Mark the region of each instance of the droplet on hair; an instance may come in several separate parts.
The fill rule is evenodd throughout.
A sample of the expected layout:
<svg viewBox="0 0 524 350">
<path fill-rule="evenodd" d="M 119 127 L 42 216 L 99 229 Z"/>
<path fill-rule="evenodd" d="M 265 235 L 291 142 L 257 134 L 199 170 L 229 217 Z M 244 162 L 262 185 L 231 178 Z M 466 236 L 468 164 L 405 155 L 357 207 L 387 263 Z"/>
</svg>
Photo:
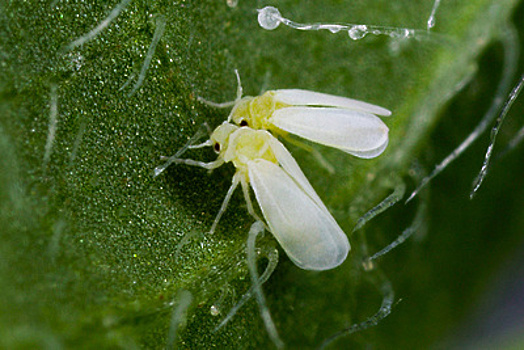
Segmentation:
<svg viewBox="0 0 524 350">
<path fill-rule="evenodd" d="M 272 6 L 268 6 L 258 10 L 258 22 L 261 27 L 267 30 L 272 30 L 276 28 L 280 25 L 282 17 L 278 9 Z"/>
<path fill-rule="evenodd" d="M 220 308 L 218 306 L 214 305 L 213 304 L 210 308 L 210 312 L 212 316 L 218 316 L 220 313 Z"/>
<path fill-rule="evenodd" d="M 366 25 L 355 25 L 350 29 L 348 30 L 348 34 L 351 39 L 354 40 L 359 40 L 365 37 L 368 32 L 368 29 Z"/>
<path fill-rule="evenodd" d="M 237 6 L 238 4 L 238 0 L 227 0 L 226 2 L 227 6 L 230 6 L 228 7 L 233 8 Z"/>
</svg>

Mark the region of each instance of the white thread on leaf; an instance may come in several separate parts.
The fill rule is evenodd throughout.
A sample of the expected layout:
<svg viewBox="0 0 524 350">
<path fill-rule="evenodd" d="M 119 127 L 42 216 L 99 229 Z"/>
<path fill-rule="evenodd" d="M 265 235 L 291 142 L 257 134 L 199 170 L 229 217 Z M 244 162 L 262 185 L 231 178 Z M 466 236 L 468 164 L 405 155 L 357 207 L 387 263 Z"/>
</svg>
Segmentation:
<svg viewBox="0 0 524 350">
<path fill-rule="evenodd" d="M 369 317 L 364 321 L 359 323 L 356 323 L 337 332 L 326 339 L 322 342 L 318 349 L 320 350 L 324 349 L 332 343 L 344 336 L 348 336 L 357 332 L 365 330 L 375 326 L 381 321 L 391 314 L 395 299 L 395 294 L 391 283 L 381 271 L 377 269 L 372 269 L 367 276 L 376 286 L 377 284 L 382 296 L 382 302 L 378 311 L 373 315 Z"/>
<path fill-rule="evenodd" d="M 54 223 L 52 228 L 53 234 L 49 242 L 48 247 L 48 252 L 52 260 L 55 260 L 57 256 L 59 251 L 60 242 L 63 233 L 67 226 L 67 222 L 64 218 L 60 218 Z"/>
<path fill-rule="evenodd" d="M 501 152 L 500 157 L 504 156 L 505 155 L 509 152 L 516 148 L 524 139 L 524 126 L 523 126 L 508 143 L 508 144 L 505 149 Z"/>
<path fill-rule="evenodd" d="M 75 139 L 69 159 L 69 166 L 73 166 L 75 160 L 77 155 L 84 136 L 87 124 L 87 120 L 86 119 L 82 119 L 81 123 L 77 132 Z"/>
<path fill-rule="evenodd" d="M 146 74 L 151 62 L 157 46 L 164 32 L 166 24 L 166 20 L 164 16 L 158 15 L 156 22 L 156 27 L 151 44 L 150 45 L 143 64 L 138 78 L 135 84 L 132 89 L 127 96 L 133 95 L 136 91 L 142 84 L 145 78 Z"/>
<path fill-rule="evenodd" d="M 259 284 L 260 279 L 258 275 L 257 267 L 256 250 L 255 248 L 257 236 L 264 232 L 264 224 L 260 221 L 256 221 L 251 227 L 248 236 L 246 249 L 247 253 L 248 266 L 253 287 L 253 292 L 255 295 L 263 321 L 270 338 L 276 347 L 280 349 L 284 347 L 284 343 L 279 336 L 275 325 L 272 319 L 268 308 L 265 299 L 260 283 Z"/>
<path fill-rule="evenodd" d="M 382 201 L 359 218 L 352 232 L 358 231 L 360 229 L 368 222 L 378 215 L 382 213 L 393 206 L 397 203 L 404 197 L 406 189 L 405 183 L 400 180 L 399 184 L 395 186 L 393 193 L 391 194 Z"/>
<path fill-rule="evenodd" d="M 371 262 L 388 253 L 395 248 L 403 243 L 407 240 L 420 229 L 426 220 L 427 210 L 427 204 L 422 200 L 419 205 L 414 219 L 410 226 L 405 229 L 395 240 L 378 252 L 374 254 L 366 260 Z"/>
<path fill-rule="evenodd" d="M 504 64 L 501 78 L 498 85 L 491 105 L 481 120 L 470 134 L 466 137 L 462 143 L 449 154 L 446 158 L 436 165 L 434 169 L 429 175 L 422 179 L 418 186 L 411 194 L 406 201 L 406 204 L 413 199 L 431 180 L 442 172 L 450 164 L 469 148 L 473 142 L 477 140 L 487 129 L 497 115 L 497 112 L 501 107 L 504 101 L 504 98 L 510 90 L 511 86 L 511 78 L 515 75 L 518 62 L 518 58 L 519 52 L 518 47 L 518 36 L 516 28 L 512 25 L 506 24 L 501 39 L 504 49 Z"/>
<path fill-rule="evenodd" d="M 93 29 L 91 31 L 75 40 L 67 46 L 67 50 L 71 50 L 77 47 L 82 45 L 95 37 L 113 21 L 127 6 L 131 0 L 123 0 L 110 12 L 108 16 Z"/>
<path fill-rule="evenodd" d="M 427 29 L 428 31 L 432 29 L 435 26 L 436 22 L 435 18 L 436 12 L 439 6 L 440 6 L 440 1 L 442 0 L 435 0 L 429 17 L 427 21 Z"/>
<path fill-rule="evenodd" d="M 240 300 L 228 313 L 220 323 L 215 329 L 214 331 L 217 331 L 227 324 L 238 311 L 253 295 L 256 287 L 260 288 L 269 278 L 275 270 L 278 263 L 278 249 L 271 248 L 262 252 L 262 256 L 267 258 L 268 262 L 266 268 L 262 274 L 259 278 L 257 284 L 253 284 L 248 291 L 242 296 Z"/>
<path fill-rule="evenodd" d="M 267 6 L 258 10 L 258 23 L 263 29 L 272 30 L 278 27 L 281 23 L 289 27 L 299 30 L 327 30 L 332 33 L 337 33 L 341 31 L 347 31 L 349 37 L 353 40 L 358 40 L 363 39 L 367 34 L 378 35 L 384 35 L 398 39 L 404 39 L 422 36 L 427 36 L 427 32 L 408 28 L 402 28 L 376 25 L 356 24 L 325 24 L 321 23 L 305 24 L 292 21 L 282 16 L 279 10 L 272 6 Z"/>
<path fill-rule="evenodd" d="M 480 187 L 484 179 L 487 174 L 490 163 L 491 158 L 498 133 L 504 121 L 506 116 L 509 111 L 515 100 L 519 95 L 524 85 L 524 73 L 519 81 L 510 93 L 501 111 L 491 132 L 490 138 L 490 142 L 486 151 L 484 160 L 480 171 L 473 184 L 473 188 L 470 194 L 470 198 L 473 198 L 476 193 Z"/>
<path fill-rule="evenodd" d="M 167 336 L 167 340 L 166 349 L 171 349 L 175 348 L 175 343 L 177 338 L 178 330 L 183 327 L 183 326 L 186 321 L 186 314 L 189 307 L 193 299 L 193 295 L 188 290 L 181 290 L 177 298 L 176 305 L 173 310 L 169 327 Z"/>
<path fill-rule="evenodd" d="M 45 150 L 43 160 L 43 169 L 45 170 L 50 159 L 51 155 L 56 132 L 57 125 L 58 107 L 58 100 L 57 85 L 52 83 L 50 94 L 50 108 L 48 128 L 47 139 L 45 146 Z"/>
</svg>

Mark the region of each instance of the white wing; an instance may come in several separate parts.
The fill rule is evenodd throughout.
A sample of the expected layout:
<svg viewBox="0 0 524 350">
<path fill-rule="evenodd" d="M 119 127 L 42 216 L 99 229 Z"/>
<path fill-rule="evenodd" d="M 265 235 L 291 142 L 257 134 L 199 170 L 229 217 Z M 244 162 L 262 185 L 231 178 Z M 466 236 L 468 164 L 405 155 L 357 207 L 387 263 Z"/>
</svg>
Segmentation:
<svg viewBox="0 0 524 350">
<path fill-rule="evenodd" d="M 273 137 L 268 138 L 268 142 L 278 162 L 284 170 L 306 193 L 311 198 L 315 201 L 320 208 L 326 211 L 326 215 L 331 215 L 303 173 L 298 164 L 291 154 L 279 140 Z"/>
<path fill-rule="evenodd" d="M 389 129 L 381 119 L 373 114 L 346 109 L 332 108 L 288 107 L 275 110 L 269 120 L 271 123 L 281 129 L 314 142 L 339 149 L 348 153 L 365 158 L 370 158 L 380 155 L 387 145 Z"/>
<path fill-rule="evenodd" d="M 273 96 L 276 100 L 289 105 L 298 106 L 316 106 L 335 107 L 370 113 L 383 116 L 390 116 L 391 112 L 388 110 L 379 106 L 356 100 L 339 96 L 299 89 L 282 89 L 282 90 L 273 90 Z"/>
<path fill-rule="evenodd" d="M 346 152 L 355 156 L 365 159 L 369 159 L 374 158 L 380 155 L 386 148 L 388 144 L 389 140 L 387 138 L 384 143 L 380 146 L 375 149 L 364 151 L 347 151 L 346 149 Z"/>
<path fill-rule="evenodd" d="M 263 159 L 258 159 L 248 162 L 249 180 L 266 221 L 273 234 L 292 261 L 301 268 L 309 270 L 325 270 L 333 268 L 339 265 L 345 260 L 350 248 L 348 240 L 344 233 L 322 203 L 315 200 L 282 168 L 276 164 Z"/>
</svg>

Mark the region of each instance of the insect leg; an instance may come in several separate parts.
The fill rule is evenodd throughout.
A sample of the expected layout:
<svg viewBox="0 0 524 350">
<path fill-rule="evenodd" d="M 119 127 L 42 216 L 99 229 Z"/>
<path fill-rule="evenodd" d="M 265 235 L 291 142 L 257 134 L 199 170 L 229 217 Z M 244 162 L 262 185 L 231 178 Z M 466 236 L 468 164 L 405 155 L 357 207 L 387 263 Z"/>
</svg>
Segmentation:
<svg viewBox="0 0 524 350">
<path fill-rule="evenodd" d="M 235 102 L 239 101 L 242 97 L 243 93 L 243 89 L 241 83 L 241 79 L 239 73 L 237 69 L 234 70 L 236 76 L 237 82 L 237 87 L 236 98 Z"/>
<path fill-rule="evenodd" d="M 209 232 L 210 234 L 214 233 L 220 219 L 227 207 L 234 191 L 238 185 L 240 181 L 239 177 L 242 176 L 238 173 L 236 173 L 233 177 L 232 183 L 228 191 L 219 211 L 213 223 Z"/>
<path fill-rule="evenodd" d="M 161 159 L 166 160 L 166 163 L 155 168 L 154 171 L 154 176 L 158 176 L 162 172 L 170 165 L 174 163 L 177 164 L 184 164 L 192 166 L 196 166 L 210 170 L 215 169 L 222 165 L 225 162 L 220 158 L 214 161 L 210 162 L 206 162 L 198 161 L 190 159 L 183 159 L 175 158 L 176 154 L 172 157 L 161 157 Z"/>
<path fill-rule="evenodd" d="M 203 103 L 209 106 L 217 108 L 226 108 L 234 106 L 236 102 L 236 99 L 235 101 L 231 101 L 219 103 L 208 100 L 198 96 L 197 99 L 198 101 Z"/>
<path fill-rule="evenodd" d="M 204 142 L 196 145 L 192 145 L 188 146 L 188 149 L 197 149 L 211 146 L 212 144 L 211 140 L 207 140 Z"/>
<path fill-rule="evenodd" d="M 256 213 L 255 213 L 253 205 L 250 196 L 249 190 L 249 186 L 245 178 L 243 176 L 240 181 L 243 193 L 246 203 L 249 214 L 259 221 L 262 221 Z"/>
<path fill-rule="evenodd" d="M 211 140 L 207 140 L 204 142 L 200 144 L 194 145 L 193 143 L 204 135 L 203 130 L 204 129 L 205 129 L 208 135 L 209 136 L 210 136 L 212 132 L 207 122 L 203 122 L 197 131 L 188 141 L 178 152 L 177 150 L 177 157 L 184 153 L 187 149 L 191 149 L 200 148 L 207 146 L 211 146 L 212 145 Z"/>
<path fill-rule="evenodd" d="M 239 74 L 237 69 L 235 69 L 235 73 L 237 80 L 237 87 L 236 96 L 235 100 L 226 102 L 219 103 L 211 101 L 210 101 L 199 96 L 197 96 L 197 100 L 209 106 L 217 108 L 226 108 L 235 106 L 242 98 L 243 90 L 241 83 L 240 75 Z M 228 117 L 228 122 L 229 120 L 230 122 L 233 110 Z"/>
<path fill-rule="evenodd" d="M 237 80 L 237 87 L 236 96 L 235 100 L 226 102 L 219 103 L 211 101 L 210 101 L 199 96 L 196 97 L 198 101 L 208 105 L 209 106 L 217 108 L 226 108 L 234 106 L 242 97 L 243 91 L 239 74 L 237 69 L 235 69 L 235 73 Z"/>
<path fill-rule="evenodd" d="M 154 172 L 155 176 L 157 176 L 164 171 L 167 167 L 173 163 L 182 163 L 177 159 L 189 149 L 200 148 L 208 146 L 211 146 L 211 142 L 212 141 L 208 140 L 201 144 L 193 145 L 194 142 L 199 139 L 203 136 L 202 125 L 193 136 L 187 141 L 185 145 L 181 148 L 171 157 L 161 156 L 161 160 L 166 160 L 166 163 L 162 165 L 155 168 Z M 209 126 L 204 122 L 204 126 L 209 130 Z M 201 167 L 207 168 L 207 166 L 203 166 Z M 193 163 L 189 165 L 194 165 Z"/>
</svg>

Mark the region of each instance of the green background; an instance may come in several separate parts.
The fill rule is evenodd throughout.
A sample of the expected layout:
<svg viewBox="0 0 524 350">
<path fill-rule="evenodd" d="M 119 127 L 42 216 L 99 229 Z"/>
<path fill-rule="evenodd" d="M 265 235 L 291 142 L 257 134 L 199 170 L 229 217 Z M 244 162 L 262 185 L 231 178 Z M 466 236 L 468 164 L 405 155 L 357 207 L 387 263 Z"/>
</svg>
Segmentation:
<svg viewBox="0 0 524 350">
<path fill-rule="evenodd" d="M 189 290 L 194 298 L 175 344 L 182 348 L 271 348 L 254 300 L 247 304 L 226 327 L 215 333 L 213 329 L 250 286 L 244 249 L 251 218 L 247 213 L 240 191 L 236 193 L 214 236 L 206 235 L 230 183 L 234 169 L 227 165 L 209 174 L 203 169 L 172 165 L 161 177 L 152 177 L 161 155 L 173 155 L 205 121 L 215 128 L 229 113 L 198 103 L 196 95 L 215 101 L 233 100 L 236 88 L 233 69 L 240 70 L 245 94 L 258 95 L 263 89 L 300 88 L 357 98 L 392 109 L 393 116 L 385 120 L 390 129 L 390 144 L 385 153 L 375 160 L 357 159 L 341 152 L 316 146 L 336 168 L 334 176 L 327 173 L 309 153 L 289 145 L 290 150 L 345 232 L 350 233 L 357 219 L 404 181 L 412 191 L 419 175 L 428 171 L 466 137 L 489 107 L 504 65 L 500 39 L 512 23 L 524 38 L 524 9 L 517 0 L 443 1 L 437 13 L 434 34 L 400 42 L 383 36 L 351 41 L 345 33 L 303 32 L 282 26 L 271 32 L 258 27 L 255 10 L 270 3 L 242 1 L 232 9 L 223 1 L 130 2 L 118 17 L 94 39 L 69 51 L 66 46 L 105 19 L 118 2 L 42 1 L 0 3 L 0 238 L 0 348 L 166 348 L 173 311 L 181 290 Z M 513 257 L 523 238 L 522 146 L 497 162 L 474 201 L 467 198 L 489 140 L 486 135 L 432 183 L 428 191 L 406 206 L 399 204 L 350 236 L 352 251 L 346 263 L 334 270 L 320 273 L 298 270 L 280 250 L 280 263 L 264 289 L 276 326 L 288 348 L 313 348 L 334 333 L 375 313 L 381 302 L 377 276 L 384 274 L 391 282 L 398 301 L 391 315 L 376 327 L 342 339 L 332 347 L 425 348 L 453 338 L 507 259 Z M 424 29 L 433 1 L 329 1 L 281 1 L 276 5 L 285 17 L 301 22 L 377 24 Z M 411 222 L 418 204 L 428 205 L 424 225 L 411 240 L 379 260 L 374 271 L 364 271 L 361 260 L 394 240 Z M 167 23 L 142 86 L 130 95 L 160 21 Z M 522 125 L 523 101 L 516 103 L 501 133 L 497 150 L 501 149 Z M 48 162 L 44 161 L 53 100 L 57 108 L 56 132 Z M 191 158 L 213 160 L 212 151 L 193 151 Z M 277 246 L 269 234 L 258 244 L 266 250 Z M 511 50 L 522 48 L 522 38 L 510 44 Z M 220 316 L 210 314 L 212 304 L 220 310 Z M 520 59 L 514 81 L 524 65 Z"/>
</svg>

